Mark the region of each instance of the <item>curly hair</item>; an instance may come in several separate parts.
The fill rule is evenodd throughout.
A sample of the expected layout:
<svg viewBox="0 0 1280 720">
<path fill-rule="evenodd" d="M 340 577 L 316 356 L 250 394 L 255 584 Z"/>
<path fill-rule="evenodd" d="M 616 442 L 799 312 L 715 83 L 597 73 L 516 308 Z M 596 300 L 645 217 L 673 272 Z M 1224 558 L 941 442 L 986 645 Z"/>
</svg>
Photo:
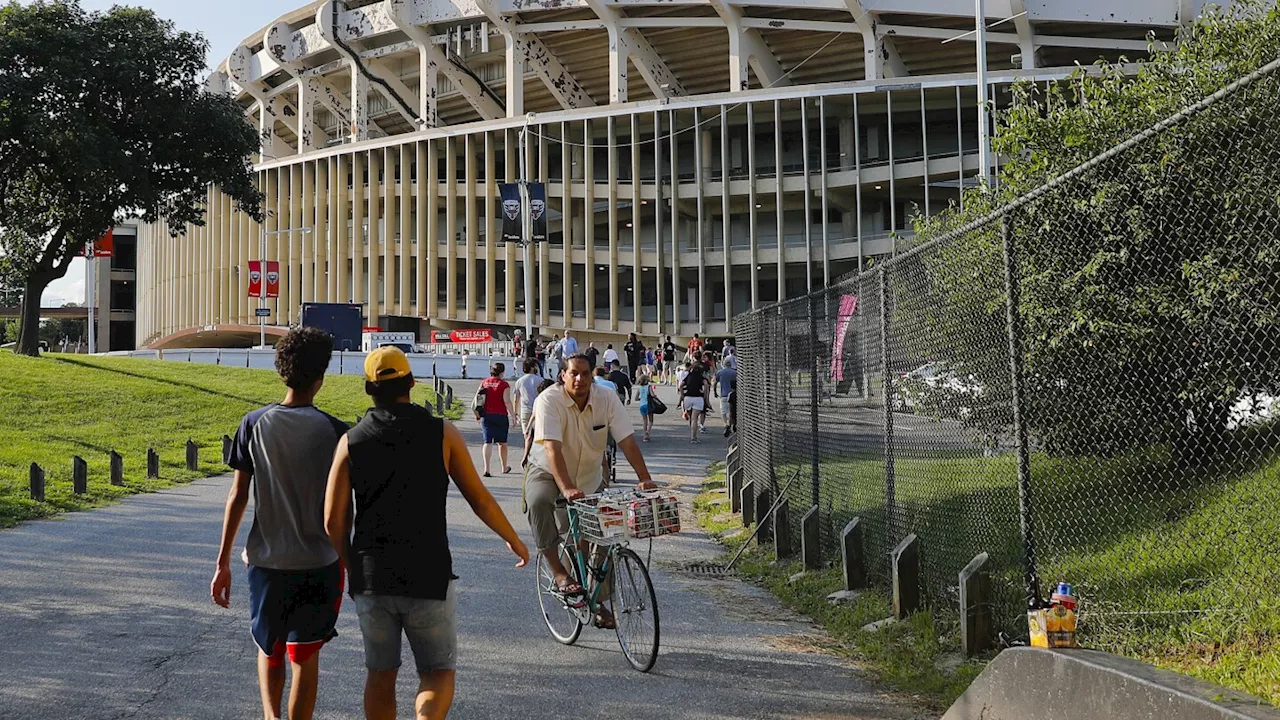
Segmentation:
<svg viewBox="0 0 1280 720">
<path fill-rule="evenodd" d="M 276 345 L 276 354 L 275 367 L 288 387 L 297 390 L 310 388 L 316 381 L 322 378 L 329 365 L 333 350 L 333 340 L 330 334 L 313 327 L 299 327 L 288 332 Z"/>
</svg>

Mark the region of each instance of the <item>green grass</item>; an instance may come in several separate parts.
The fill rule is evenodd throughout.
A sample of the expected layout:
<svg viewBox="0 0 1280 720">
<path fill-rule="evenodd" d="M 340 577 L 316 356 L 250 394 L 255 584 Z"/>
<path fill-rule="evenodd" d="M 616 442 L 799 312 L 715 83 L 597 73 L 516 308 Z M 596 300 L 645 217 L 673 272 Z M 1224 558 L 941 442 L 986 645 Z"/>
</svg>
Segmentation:
<svg viewBox="0 0 1280 720">
<path fill-rule="evenodd" d="M 227 472 L 221 457 L 221 435 L 233 435 L 242 416 L 250 410 L 283 399 L 285 387 L 275 372 L 184 363 L 54 354 L 37 359 L 0 352 L 0 509 L 0 527 L 10 527 L 23 521 L 106 504 L 121 497 Z M 317 407 L 351 424 L 369 405 L 360 376 L 331 376 L 317 399 Z M 47 472 L 46 503 L 29 500 L 28 467 L 34 461 Z M 71 491 L 72 456 L 79 455 L 88 462 L 88 493 L 79 497 Z M 124 457 L 125 487 L 109 485 L 109 452 L 114 449 Z M 145 478 L 146 448 L 157 450 L 161 463 L 160 479 Z M 191 438 L 200 448 L 199 471 L 185 470 L 185 442 Z M 434 403 L 434 393 L 424 384 L 414 390 L 414 401 Z M 447 415 L 456 419 L 463 409 L 456 400 Z"/>
<path fill-rule="evenodd" d="M 1280 703 L 1280 487 L 1280 469 L 1275 430 L 1264 428 L 1233 435 L 1239 449 L 1215 463 L 1197 467 L 1178 462 L 1165 447 L 1113 458 L 1031 458 L 1039 570 L 1044 591 L 1056 580 L 1072 581 L 1082 599 L 1082 638 L 1086 645 L 1131 656 Z M 921 537 L 927 584 L 936 613 L 961 567 L 980 551 L 991 553 L 999 628 L 1016 636 L 1024 636 L 1022 557 L 1015 461 L 1012 456 L 981 457 L 957 455 L 895 458 L 895 488 L 902 519 Z M 884 465 L 879 458 L 856 459 L 826 458 L 821 465 L 824 501 L 831 509 L 827 532 L 835 532 L 854 515 L 867 522 L 868 557 L 884 558 Z M 784 482 L 795 468 L 783 465 L 778 473 Z M 888 581 L 883 561 L 877 572 L 880 583 Z M 807 459 L 804 464 L 802 483 L 808 488 Z"/>
<path fill-rule="evenodd" d="M 777 562 L 770 548 L 754 545 L 745 552 L 736 567 L 742 577 L 768 588 L 789 608 L 807 616 L 822 626 L 836 643 L 832 649 L 854 660 L 863 668 L 893 688 L 911 694 L 931 709 L 941 710 L 949 706 L 975 678 L 985 664 L 985 658 L 964 661 L 960 654 L 958 618 L 955 613 L 921 612 L 901 623 L 894 623 L 873 631 L 861 629 L 868 624 L 888 617 L 891 613 L 890 597 L 881 589 L 869 589 L 853 601 L 832 606 L 826 599 L 829 594 L 844 587 L 839 569 L 807 573 L 795 581 L 790 580 L 803 568 L 795 561 Z M 700 525 L 726 546 L 725 561 L 745 543 L 749 533 L 742 531 L 740 516 L 729 512 L 729 501 L 725 492 L 723 466 L 713 466 L 700 494 L 694 499 L 694 509 Z"/>
</svg>

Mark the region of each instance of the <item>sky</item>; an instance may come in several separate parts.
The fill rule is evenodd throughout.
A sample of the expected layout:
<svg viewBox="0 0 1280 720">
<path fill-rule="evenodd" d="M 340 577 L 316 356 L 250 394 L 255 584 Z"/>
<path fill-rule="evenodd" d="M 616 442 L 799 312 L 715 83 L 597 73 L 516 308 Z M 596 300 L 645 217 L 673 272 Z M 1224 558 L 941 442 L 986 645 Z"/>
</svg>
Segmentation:
<svg viewBox="0 0 1280 720">
<path fill-rule="evenodd" d="M 210 45 L 210 54 L 207 62 L 210 68 L 221 62 L 240 42 L 286 13 L 308 4 L 310 0 L 81 0 L 81 5 L 88 10 L 106 10 L 116 4 L 142 6 L 154 10 L 160 17 L 172 20 L 180 30 L 195 31 L 204 34 Z M 85 285 L 85 262 L 78 258 L 73 263 L 66 276 L 50 285 L 42 299 L 42 306 L 59 306 L 68 302 L 84 303 Z"/>
</svg>

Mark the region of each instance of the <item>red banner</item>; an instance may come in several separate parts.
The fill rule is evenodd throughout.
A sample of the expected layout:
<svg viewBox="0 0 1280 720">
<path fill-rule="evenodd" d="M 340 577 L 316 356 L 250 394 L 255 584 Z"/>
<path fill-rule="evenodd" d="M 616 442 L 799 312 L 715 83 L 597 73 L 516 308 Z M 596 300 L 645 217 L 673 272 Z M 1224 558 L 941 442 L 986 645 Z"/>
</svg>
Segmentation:
<svg viewBox="0 0 1280 720">
<path fill-rule="evenodd" d="M 112 257 L 114 248 L 114 240 L 113 229 L 109 229 L 102 237 L 93 244 L 93 257 Z"/>
<path fill-rule="evenodd" d="M 433 336 L 434 342 L 473 343 L 483 343 L 492 341 L 492 331 L 489 329 L 474 329 L 470 330 L 456 330 L 448 332 L 442 331 L 434 331 Z"/>
<path fill-rule="evenodd" d="M 276 261 L 266 261 L 266 298 L 278 298 L 280 287 L 280 276 L 279 263 Z"/>
<path fill-rule="evenodd" d="M 262 289 L 262 274 L 259 261 L 253 260 L 248 262 L 249 280 L 247 294 L 250 297 L 260 297 Z"/>
</svg>

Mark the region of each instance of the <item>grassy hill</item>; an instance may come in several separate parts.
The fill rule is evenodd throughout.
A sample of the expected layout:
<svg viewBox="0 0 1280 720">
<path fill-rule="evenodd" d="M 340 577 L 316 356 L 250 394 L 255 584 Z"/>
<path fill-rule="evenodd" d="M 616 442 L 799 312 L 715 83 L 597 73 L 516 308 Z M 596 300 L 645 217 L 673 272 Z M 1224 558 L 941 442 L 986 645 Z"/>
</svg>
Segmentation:
<svg viewBox="0 0 1280 720">
<path fill-rule="evenodd" d="M 198 478 L 228 472 L 221 459 L 221 435 L 233 435 L 241 417 L 250 410 L 283 399 L 286 387 L 273 371 L 118 358 L 48 355 L 37 360 L 0 351 L 0 493 L 0 527 L 10 527 L 21 521 L 99 505 L 126 495 L 154 490 Z M 351 424 L 369 405 L 360 376 L 330 376 L 316 402 L 321 409 Z M 28 492 L 28 467 L 35 461 L 47 472 L 46 504 L 31 501 Z M 76 496 L 71 489 L 72 456 L 80 455 L 88 462 L 88 495 Z M 109 486 L 109 453 L 113 448 L 124 457 L 125 487 Z M 147 447 L 157 450 L 162 465 L 159 480 L 144 477 Z M 201 448 L 198 472 L 185 470 L 185 443 L 190 438 Z M 424 384 L 413 390 L 415 402 L 434 404 L 434 393 Z M 450 416 L 461 415 L 456 400 Z"/>
</svg>

